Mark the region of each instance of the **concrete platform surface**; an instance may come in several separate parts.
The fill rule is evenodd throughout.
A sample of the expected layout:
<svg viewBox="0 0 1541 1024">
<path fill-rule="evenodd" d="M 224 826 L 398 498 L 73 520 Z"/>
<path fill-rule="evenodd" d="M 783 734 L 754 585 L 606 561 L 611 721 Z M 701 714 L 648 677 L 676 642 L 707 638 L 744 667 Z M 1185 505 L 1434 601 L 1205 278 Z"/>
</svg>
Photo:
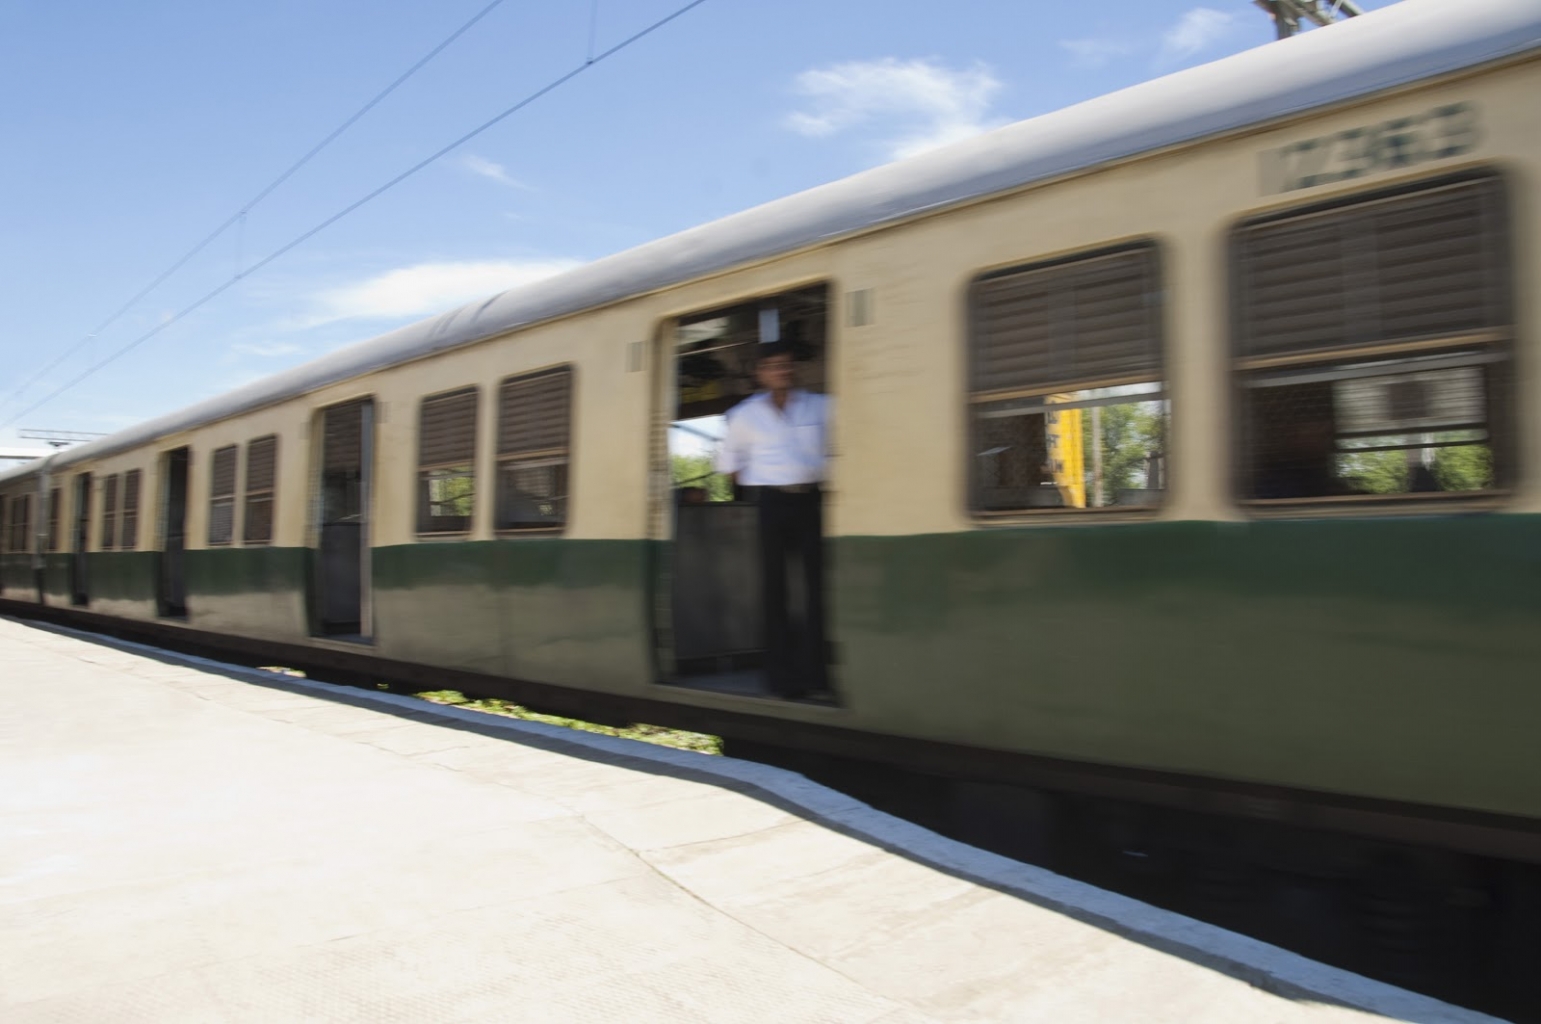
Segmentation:
<svg viewBox="0 0 1541 1024">
<path fill-rule="evenodd" d="M 968 1021 L 1124 1022 L 1477 1021 L 1485 1017 L 1313 963 L 1266 945 L 944 839 L 778 769 L 428 705 L 410 698 L 306 682 L 0 619 L 0 1018 L 9 1024 L 170 1022 L 793 1021 L 887 1024 Z"/>
</svg>

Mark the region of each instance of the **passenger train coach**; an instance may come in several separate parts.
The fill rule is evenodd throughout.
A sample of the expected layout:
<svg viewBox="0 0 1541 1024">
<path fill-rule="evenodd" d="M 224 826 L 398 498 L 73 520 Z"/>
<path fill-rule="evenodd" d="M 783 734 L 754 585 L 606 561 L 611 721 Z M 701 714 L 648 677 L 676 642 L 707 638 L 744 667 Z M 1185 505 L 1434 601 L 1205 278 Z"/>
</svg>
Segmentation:
<svg viewBox="0 0 1541 1024">
<path fill-rule="evenodd" d="M 3 474 L 3 611 L 352 678 L 506 696 L 563 713 L 693 727 L 739 743 L 862 758 L 982 782 L 1302 826 L 1358 839 L 1541 862 L 1541 6 L 1530 0 L 1407 3 L 1132 88 L 753 209 L 362 343 L 223 396 Z M 834 702 L 782 702 L 758 685 L 750 503 L 731 499 L 706 465 L 722 413 L 750 392 L 753 346 L 775 336 L 798 350 L 804 382 L 833 396 L 835 449 L 826 496 Z"/>
</svg>

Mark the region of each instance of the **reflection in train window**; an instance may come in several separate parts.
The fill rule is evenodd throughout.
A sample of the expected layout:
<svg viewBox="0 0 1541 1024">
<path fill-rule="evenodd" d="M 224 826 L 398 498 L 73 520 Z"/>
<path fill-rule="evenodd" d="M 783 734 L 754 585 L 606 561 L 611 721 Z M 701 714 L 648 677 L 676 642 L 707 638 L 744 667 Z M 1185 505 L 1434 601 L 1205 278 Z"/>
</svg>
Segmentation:
<svg viewBox="0 0 1541 1024">
<path fill-rule="evenodd" d="M 1342 500 L 1364 502 L 1388 497 L 1468 495 L 1496 489 L 1501 485 L 1510 375 L 1505 203 L 1499 181 L 1486 177 L 1294 214 L 1243 227 L 1238 234 L 1237 356 L 1242 497 L 1258 502 Z"/>
<path fill-rule="evenodd" d="M 1166 485 L 1166 437 L 1169 406 L 1162 377 L 1158 261 L 1155 246 L 1140 246 L 990 274 L 976 281 L 971 294 L 969 467 L 972 510 L 984 515 L 1048 509 L 1071 510 L 1148 507 L 1158 504 Z"/>
<path fill-rule="evenodd" d="M 982 511 L 1042 508 L 1072 509 L 1149 506 L 1158 503 L 1165 484 L 1165 435 L 1169 406 L 1159 383 L 1100 388 L 994 403 L 975 411 L 978 508 Z"/>
</svg>

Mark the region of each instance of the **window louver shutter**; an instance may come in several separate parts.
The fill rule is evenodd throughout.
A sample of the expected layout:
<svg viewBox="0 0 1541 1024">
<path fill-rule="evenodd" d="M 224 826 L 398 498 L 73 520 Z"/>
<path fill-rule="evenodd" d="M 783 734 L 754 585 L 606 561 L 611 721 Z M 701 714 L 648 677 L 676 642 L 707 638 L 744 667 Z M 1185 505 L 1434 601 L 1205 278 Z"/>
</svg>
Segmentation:
<svg viewBox="0 0 1541 1024">
<path fill-rule="evenodd" d="M 273 505 L 271 499 L 248 502 L 246 514 L 244 542 L 251 544 L 264 544 L 272 541 Z"/>
<path fill-rule="evenodd" d="M 118 487 L 118 477 L 116 473 L 107 477 L 104 482 L 104 507 L 101 544 L 102 550 L 112 550 L 116 545 L 116 518 Z"/>
<path fill-rule="evenodd" d="M 238 448 L 232 445 L 217 450 L 212 454 L 211 485 L 208 534 L 210 544 L 221 545 L 230 543 L 233 538 L 234 512 L 234 497 L 236 482 Z"/>
<path fill-rule="evenodd" d="M 137 548 L 138 530 L 138 515 L 142 474 L 140 470 L 133 470 L 126 473 L 124 479 L 123 509 L 121 525 L 121 547 L 125 550 L 133 550 Z"/>
<path fill-rule="evenodd" d="M 1155 248 L 1141 248 L 1068 263 L 1005 273 L 982 280 L 974 287 L 974 350 L 972 390 L 978 392 L 1034 391 L 1048 394 L 1060 386 L 1080 386 L 1097 381 L 1160 376 L 1160 310 Z"/>
<path fill-rule="evenodd" d="M 474 461 L 476 425 L 477 391 L 472 389 L 424 400 L 421 408 L 419 438 L 419 468 L 470 464 Z"/>
<path fill-rule="evenodd" d="M 354 403 L 346 406 L 327 409 L 324 418 L 324 442 L 323 465 L 329 469 L 336 470 L 359 466 L 362 459 L 363 404 Z"/>
<path fill-rule="evenodd" d="M 275 488 L 277 440 L 274 436 L 251 441 L 247 448 L 246 490 L 248 494 L 270 492 Z"/>
<path fill-rule="evenodd" d="M 1487 179 L 1254 225 L 1241 231 L 1238 242 L 1241 312 L 1238 325 L 1240 357 L 1293 355 L 1380 343 L 1394 343 L 1502 328 L 1509 322 L 1505 277 L 1507 243 L 1500 182 Z"/>
<path fill-rule="evenodd" d="M 570 422 L 571 372 L 565 369 L 532 377 L 507 381 L 500 387 L 498 453 L 500 457 L 565 451 L 568 445 Z"/>
<path fill-rule="evenodd" d="M 211 476 L 211 495 L 216 498 L 232 496 L 235 492 L 237 453 L 235 445 L 219 449 L 214 453 Z"/>
<path fill-rule="evenodd" d="M 21 495 L 11 500 L 10 550 L 14 552 L 26 552 L 31 549 L 32 541 L 30 534 L 30 495 Z"/>
</svg>

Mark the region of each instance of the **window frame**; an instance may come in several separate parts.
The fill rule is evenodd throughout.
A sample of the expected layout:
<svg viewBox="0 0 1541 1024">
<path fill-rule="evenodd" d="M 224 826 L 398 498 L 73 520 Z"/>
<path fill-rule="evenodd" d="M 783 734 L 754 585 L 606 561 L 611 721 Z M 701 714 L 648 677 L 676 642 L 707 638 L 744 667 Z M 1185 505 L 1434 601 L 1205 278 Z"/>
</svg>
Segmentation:
<svg viewBox="0 0 1541 1024">
<path fill-rule="evenodd" d="M 49 491 L 47 512 L 48 518 L 47 553 L 58 553 L 60 549 L 62 516 L 63 486 L 53 486 Z"/>
<path fill-rule="evenodd" d="M 205 535 L 207 547 L 236 547 L 236 519 L 240 489 L 240 444 L 232 443 L 213 449 L 209 457 L 209 489 Z M 229 502 L 229 534 L 221 539 L 215 537 L 215 510 L 223 502 Z M 219 458 L 228 452 L 231 460 L 229 493 L 215 490 L 220 484 Z"/>
<path fill-rule="evenodd" d="M 31 492 L 24 491 L 9 495 L 4 504 L 7 510 L 3 531 L 6 551 L 13 554 L 28 554 L 31 550 L 29 535 L 31 531 Z"/>
<path fill-rule="evenodd" d="M 1355 190 L 1262 211 L 1236 219 L 1227 229 L 1225 252 L 1227 283 L 1227 427 L 1230 435 L 1228 494 L 1243 514 L 1256 519 L 1434 514 L 1457 508 L 1468 511 L 1498 508 L 1510 500 L 1523 467 L 1518 463 L 1520 386 L 1514 375 L 1517 340 L 1515 245 L 1509 221 L 1514 211 L 1514 190 L 1507 174 L 1489 165 Z M 1244 279 L 1241 251 L 1246 231 L 1268 225 L 1356 210 L 1484 181 L 1496 188 L 1505 213 L 1497 243 L 1505 274 L 1501 301 L 1507 326 L 1306 351 L 1291 355 L 1245 356 L 1241 350 L 1245 335 Z M 1259 373 L 1294 368 L 1325 373 L 1343 365 L 1385 363 L 1387 376 L 1398 374 L 1397 361 L 1421 356 L 1457 358 L 1464 353 L 1474 353 L 1473 366 L 1486 362 L 1507 367 L 1511 375 L 1500 392 L 1483 382 L 1489 449 L 1493 454 L 1494 487 L 1483 490 L 1349 494 L 1280 498 L 1249 497 L 1253 465 L 1246 441 L 1247 378 Z"/>
<path fill-rule="evenodd" d="M 104 552 L 117 550 L 117 522 L 120 473 L 105 474 L 101 479 L 102 507 L 102 516 L 99 528 L 99 550 Z"/>
<path fill-rule="evenodd" d="M 415 535 L 419 538 L 466 538 L 474 533 L 479 485 L 477 457 L 480 439 L 481 386 L 472 384 L 420 396 L 416 420 L 416 447 L 413 496 Z M 442 462 L 425 462 L 423 457 L 424 419 L 429 403 L 468 396 L 471 400 L 470 450 L 468 459 Z M 465 516 L 433 516 L 430 490 L 433 474 L 459 470 L 466 466 L 464 472 L 455 472 L 454 478 L 470 480 L 470 508 Z"/>
<path fill-rule="evenodd" d="M 142 470 L 137 468 L 126 471 L 123 476 L 118 532 L 118 549 L 124 551 L 138 550 L 138 542 L 140 531 L 140 510 L 142 505 L 143 475 Z M 129 500 L 131 493 L 134 499 L 131 507 Z"/>
<path fill-rule="evenodd" d="M 494 533 L 500 536 L 560 535 L 566 532 L 572 522 L 572 501 L 574 453 L 574 417 L 578 376 L 576 364 L 567 362 L 531 371 L 508 375 L 499 380 L 496 391 L 492 458 L 493 462 L 493 492 L 492 520 Z M 506 386 L 539 380 L 544 377 L 565 377 L 566 423 L 565 444 L 559 449 L 542 449 L 532 452 L 505 454 L 502 450 L 503 407 L 502 396 Z M 503 526 L 503 474 L 506 466 L 523 465 L 537 467 L 543 464 L 560 464 L 564 468 L 567 494 L 563 496 L 563 510 L 561 522 Z"/>
<path fill-rule="evenodd" d="M 977 526 L 1017 524 L 1047 520 L 1060 524 L 1142 520 L 1158 517 L 1169 502 L 1173 469 L 1172 448 L 1171 365 L 1167 246 L 1163 236 L 1148 234 L 1083 247 L 980 270 L 968 279 L 962 294 L 963 316 L 961 431 L 963 464 L 963 512 Z M 1165 451 L 1162 466 L 1163 483 L 1156 501 L 1137 505 L 1112 504 L 1080 507 L 1026 507 L 1011 509 L 986 509 L 978 506 L 979 471 L 975 454 L 975 406 L 991 402 L 1047 396 L 1066 392 L 1153 383 L 1159 385 L 1157 393 L 1139 401 L 1161 401 L 1167 405 L 1164 416 Z M 1157 374 L 1154 380 L 1147 374 L 1123 374 L 1037 388 L 975 390 L 973 386 L 980 333 L 978 293 L 982 286 L 1001 277 L 1065 267 L 1140 251 L 1151 256 L 1151 293 L 1158 297 L 1151 319 L 1156 331 Z"/>
<path fill-rule="evenodd" d="M 279 436 L 274 433 L 250 439 L 245 444 L 244 486 L 241 501 L 243 512 L 242 517 L 241 540 L 242 546 L 272 546 L 276 533 L 277 491 L 280 445 Z M 252 452 L 254 446 L 264 443 L 272 443 L 272 477 L 266 488 L 254 488 L 251 474 L 253 465 Z M 268 506 L 267 533 L 265 537 L 257 538 L 252 537 L 252 509 L 254 500 L 259 502 L 265 500 Z"/>
<path fill-rule="evenodd" d="M 18 499 L 21 504 L 21 511 L 17 526 L 18 538 L 20 542 L 19 549 L 22 553 L 31 553 L 36 532 L 33 516 L 34 492 L 29 490 L 20 495 Z"/>
<path fill-rule="evenodd" d="M 72 514 L 67 527 L 68 544 L 65 549 L 71 554 L 83 556 L 90 553 L 93 533 L 93 505 L 96 489 L 96 475 L 90 470 L 74 473 L 70 480 Z"/>
</svg>

